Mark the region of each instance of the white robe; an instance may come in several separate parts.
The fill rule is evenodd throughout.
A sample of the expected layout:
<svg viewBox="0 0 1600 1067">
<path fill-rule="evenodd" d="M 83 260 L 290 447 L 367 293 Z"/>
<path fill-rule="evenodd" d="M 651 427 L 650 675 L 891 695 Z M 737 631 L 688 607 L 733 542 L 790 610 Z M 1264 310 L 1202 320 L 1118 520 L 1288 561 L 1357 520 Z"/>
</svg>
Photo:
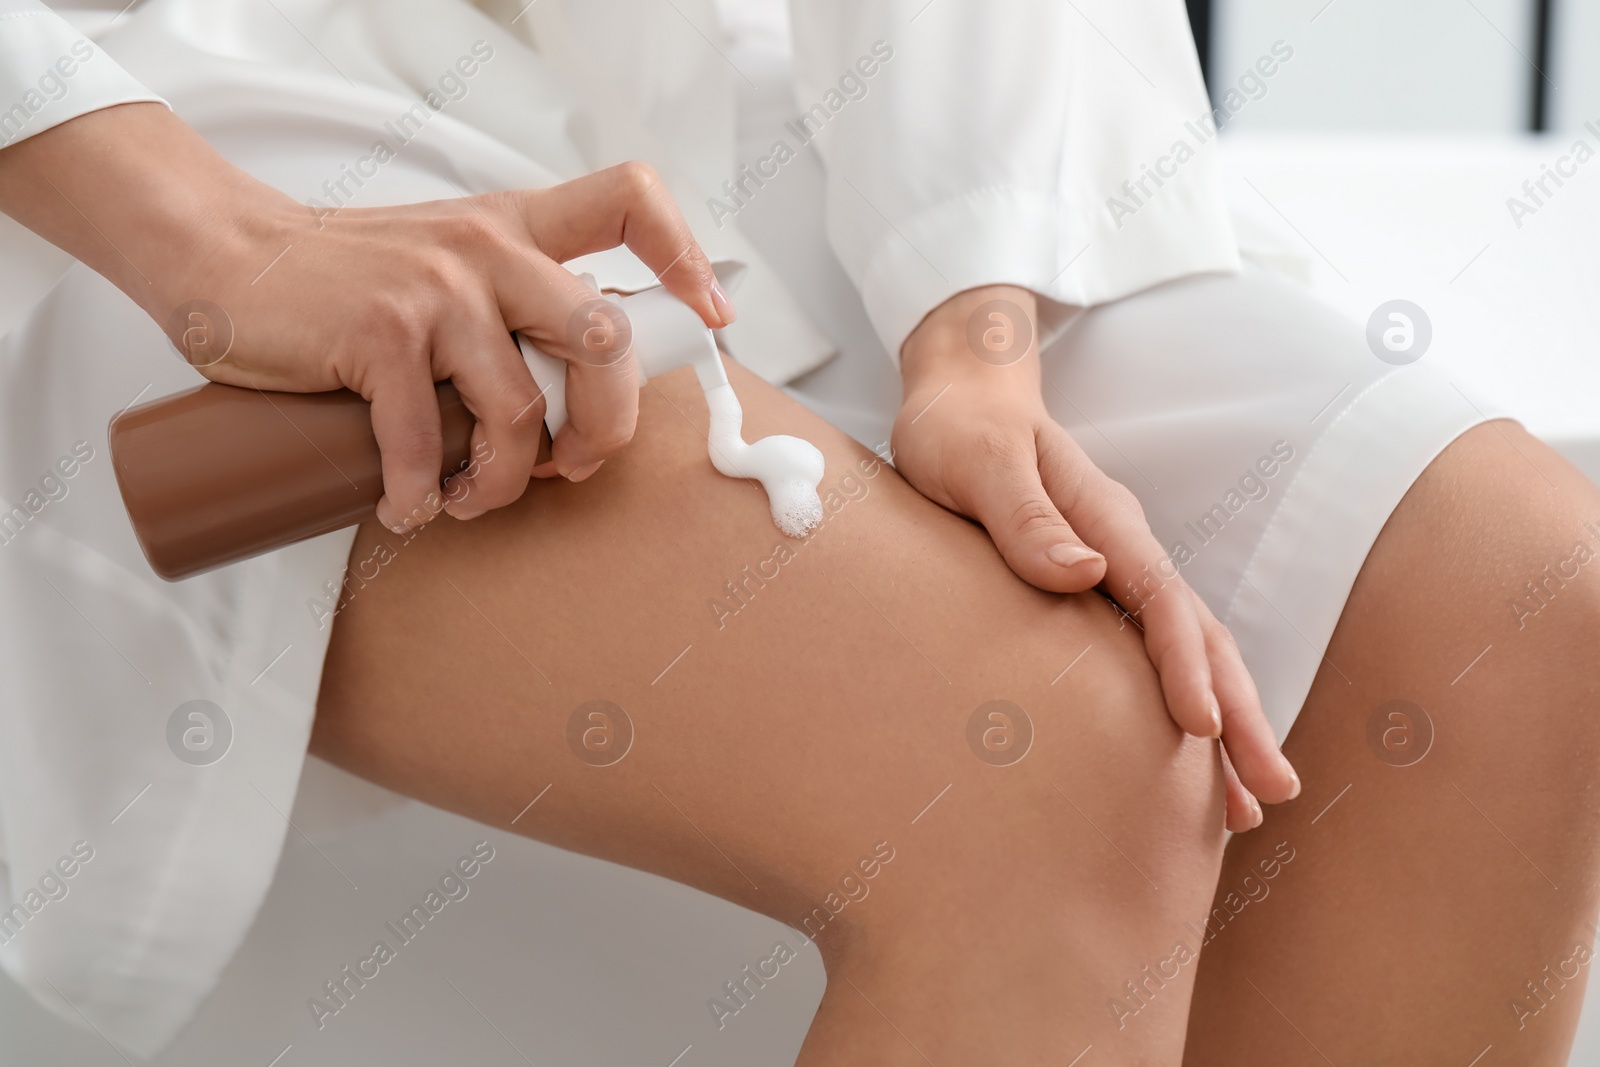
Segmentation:
<svg viewBox="0 0 1600 1067">
<path fill-rule="evenodd" d="M 712 259 L 746 265 L 727 346 L 769 381 L 785 382 L 829 358 L 828 344 L 737 230 L 738 209 L 781 174 L 780 150 L 820 149 L 828 166 L 828 235 L 890 354 L 926 312 L 957 291 L 984 283 L 1018 283 L 1064 304 L 1098 304 L 1192 272 L 1236 269 L 1239 256 L 1222 198 L 1205 94 L 1179 0 L 808 0 L 794 11 L 797 114 L 810 125 L 774 129 L 772 150 L 757 159 L 734 159 L 732 86 L 743 76 L 723 52 L 713 0 L 483 0 L 149 0 L 119 14 L 122 2 L 61 4 L 72 25 L 32 0 L 0 0 L 0 140 L 29 135 L 119 101 L 163 99 L 235 163 L 305 202 L 368 206 L 555 182 L 625 158 L 645 158 L 661 171 Z M 0 678 L 0 909 L 0 965 L 50 1007 L 136 1053 L 153 1054 L 189 1019 L 240 942 L 271 880 L 301 770 L 329 628 L 314 606 L 341 573 L 352 536 L 348 530 L 172 586 L 146 568 L 123 515 L 105 449 L 105 424 L 124 404 L 184 388 L 198 379 L 133 303 L 59 251 L 4 220 L 0 253 L 0 497 L 23 511 L 0 535 Z M 169 729 L 221 729 L 184 711 L 194 699 L 223 708 L 231 735 L 225 757 L 204 766 L 183 762 Z M 442 103 L 388 164 L 371 163 L 374 142 L 431 90 Z M 654 279 L 627 253 L 606 253 L 582 263 L 613 288 L 641 288 Z M 456 65 L 480 41 L 494 53 L 469 78 Z"/>
</svg>

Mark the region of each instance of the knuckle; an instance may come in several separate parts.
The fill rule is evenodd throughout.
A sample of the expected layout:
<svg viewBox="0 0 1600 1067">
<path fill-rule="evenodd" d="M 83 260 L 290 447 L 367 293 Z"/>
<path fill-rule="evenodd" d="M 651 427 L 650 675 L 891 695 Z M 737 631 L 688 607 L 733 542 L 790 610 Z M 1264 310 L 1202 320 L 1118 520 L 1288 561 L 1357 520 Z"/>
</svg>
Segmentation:
<svg viewBox="0 0 1600 1067">
<path fill-rule="evenodd" d="M 1236 655 L 1240 654 L 1240 649 L 1237 640 L 1230 629 L 1213 619 L 1208 627 L 1210 632 L 1222 651 Z"/>
<path fill-rule="evenodd" d="M 630 350 L 633 335 L 631 322 L 621 307 L 602 297 L 590 295 L 580 299 L 568 317 L 565 340 L 568 351 L 589 368 L 610 368 L 617 366 Z"/>
<path fill-rule="evenodd" d="M 717 279 L 711 264 L 695 240 L 694 235 L 686 230 L 675 234 L 677 252 L 671 264 L 659 277 L 664 281 L 670 276 L 674 285 L 694 290 L 708 290 Z"/>
<path fill-rule="evenodd" d="M 696 288 L 707 289 L 713 284 L 717 282 L 715 272 L 708 258 L 703 254 L 691 254 L 684 256 L 681 262 L 689 273 L 691 281 Z"/>
<path fill-rule="evenodd" d="M 442 435 L 438 429 L 430 427 L 409 427 L 390 443 L 389 448 L 394 458 L 406 465 L 422 468 L 431 464 L 436 465 L 438 456 L 442 453 Z"/>
<path fill-rule="evenodd" d="M 1116 487 L 1117 495 L 1120 501 L 1120 506 L 1124 507 L 1130 515 L 1142 523 L 1146 523 L 1146 515 L 1142 504 L 1138 498 L 1132 491 L 1118 483 L 1113 483 Z"/>
<path fill-rule="evenodd" d="M 464 291 L 469 277 L 469 269 L 458 252 L 437 250 L 423 257 L 416 270 L 416 275 L 422 288 L 423 300 L 415 302 L 424 306 L 435 303 L 446 304 L 454 294 Z"/>
<path fill-rule="evenodd" d="M 431 332 L 431 321 L 425 308 L 417 303 L 394 296 L 375 296 L 368 305 L 368 310 L 359 319 L 361 333 L 386 354 L 386 358 L 408 359 L 426 353 Z"/>
<path fill-rule="evenodd" d="M 470 211 L 448 216 L 441 220 L 441 243 L 450 248 L 473 252 L 496 246 L 500 239 L 499 233 L 490 221 L 477 211 Z"/>
<path fill-rule="evenodd" d="M 1109 507 L 1143 523 L 1145 519 L 1144 510 L 1136 495 L 1122 483 L 1102 474 L 1099 480 L 1101 484 L 1097 488 Z"/>
<path fill-rule="evenodd" d="M 514 433 L 538 433 L 543 416 L 545 406 L 543 393 L 533 388 L 511 387 L 500 395 L 501 409 L 497 414 Z"/>
<path fill-rule="evenodd" d="M 512 385 L 497 390 L 487 406 L 477 418 L 488 427 L 494 427 L 494 433 L 501 430 L 518 435 L 537 434 L 543 412 L 543 398 L 541 393 L 535 389 Z"/>
<path fill-rule="evenodd" d="M 614 454 L 628 445 L 634 437 L 635 428 L 632 423 L 613 422 L 592 433 L 585 433 L 584 437 L 598 450 L 606 455 Z"/>
<path fill-rule="evenodd" d="M 1017 535 L 1026 537 L 1038 532 L 1058 530 L 1066 525 L 1053 504 L 1046 498 L 1038 496 L 1031 496 L 1022 501 L 1014 510 L 1008 520 L 1008 525 Z"/>
<path fill-rule="evenodd" d="M 653 197 L 662 186 L 661 178 L 652 166 L 640 160 L 630 160 L 615 166 L 616 179 L 623 190 L 630 198 L 643 200 Z"/>
</svg>

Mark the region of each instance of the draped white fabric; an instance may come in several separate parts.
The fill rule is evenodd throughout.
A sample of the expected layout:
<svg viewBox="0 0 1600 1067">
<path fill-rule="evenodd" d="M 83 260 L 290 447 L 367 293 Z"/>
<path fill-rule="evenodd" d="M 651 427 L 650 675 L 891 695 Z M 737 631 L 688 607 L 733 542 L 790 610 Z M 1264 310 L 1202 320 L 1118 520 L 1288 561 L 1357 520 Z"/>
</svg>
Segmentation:
<svg viewBox="0 0 1600 1067">
<path fill-rule="evenodd" d="M 713 260 L 745 266 L 727 346 L 769 381 L 787 381 L 827 360 L 832 350 L 736 226 L 739 208 L 782 172 L 781 152 L 821 151 L 829 167 L 828 232 L 889 353 L 928 309 L 962 287 L 1012 281 L 1068 304 L 1102 302 L 1182 274 L 1238 265 L 1211 157 L 1202 145 L 1160 184 L 1139 180 L 1208 111 L 1178 0 L 1008 0 L 809 0 L 796 8 L 797 117 L 763 158 L 734 158 L 732 86 L 744 76 L 722 50 L 714 0 L 482 0 L 152 0 L 56 4 L 70 25 L 35 1 L 0 0 L 0 138 L 31 136 L 77 114 L 125 101 L 163 99 L 235 163 L 306 203 L 369 206 L 555 182 L 630 157 L 660 169 Z M 5 219 L 0 224 L 0 495 L 17 519 L 0 534 L 0 670 L 8 682 L 0 722 L 0 908 L 0 965 L 49 1006 L 138 1054 L 171 1040 L 214 984 L 259 908 L 288 828 L 329 630 L 308 608 L 341 573 L 352 535 L 342 532 L 173 586 L 150 574 L 127 527 L 105 449 L 105 425 L 118 408 L 198 381 L 144 314 L 109 284 Z M 194 699 L 224 709 L 233 733 L 226 756 L 208 765 L 183 761 L 168 725 Z M 620 290 L 654 281 L 628 253 L 606 253 L 575 265 Z"/>
</svg>

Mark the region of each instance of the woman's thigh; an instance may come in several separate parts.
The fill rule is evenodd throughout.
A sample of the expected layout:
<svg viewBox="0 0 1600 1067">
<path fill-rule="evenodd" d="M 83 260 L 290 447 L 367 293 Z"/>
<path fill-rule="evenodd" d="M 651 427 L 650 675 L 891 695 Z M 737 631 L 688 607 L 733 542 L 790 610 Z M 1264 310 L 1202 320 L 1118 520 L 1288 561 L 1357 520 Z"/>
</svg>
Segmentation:
<svg viewBox="0 0 1600 1067">
<path fill-rule="evenodd" d="M 684 882 L 790 923 L 821 947 L 831 966 L 868 939 L 885 977 L 925 952 L 992 960 L 934 986 L 886 985 L 885 998 L 945 997 L 963 980 L 1022 984 L 992 1018 L 1035 1016 L 1055 1028 L 1104 1029 L 1110 995 L 1174 947 L 1161 928 L 1204 913 L 1223 842 L 1216 744 L 1185 737 L 1171 725 L 1137 631 L 1098 595 L 1047 595 L 1014 578 L 980 529 L 920 498 L 889 466 L 731 363 L 746 413 L 746 438 L 787 431 L 811 439 L 826 454 L 824 525 L 801 542 L 773 529 L 759 486 L 715 475 L 706 456 L 704 404 L 688 371 L 659 378 L 643 391 L 638 438 L 585 483 L 536 482 L 518 504 L 464 524 L 442 518 L 406 544 L 375 526 L 363 527 L 352 554 L 354 575 L 369 574 L 337 616 L 320 697 L 312 750 L 381 784 L 498 826 Z M 1147 1033 L 1181 1040 L 1193 967 L 1185 967 Z"/>
<path fill-rule="evenodd" d="M 1496 422 L 1469 431 L 1432 464 L 1394 512 L 1361 571 L 1309 697 L 1285 747 L 1305 781 L 1302 797 L 1268 813 L 1262 831 L 1231 843 L 1210 920 L 1186 1063 L 1441 1063 L 1508 1062 L 1549 1067 L 1566 1063 L 1593 951 L 1600 870 L 1600 809 L 1593 792 L 1600 761 L 1600 581 L 1590 572 L 1600 554 L 1600 491 L 1566 461 L 1511 422 Z"/>
</svg>

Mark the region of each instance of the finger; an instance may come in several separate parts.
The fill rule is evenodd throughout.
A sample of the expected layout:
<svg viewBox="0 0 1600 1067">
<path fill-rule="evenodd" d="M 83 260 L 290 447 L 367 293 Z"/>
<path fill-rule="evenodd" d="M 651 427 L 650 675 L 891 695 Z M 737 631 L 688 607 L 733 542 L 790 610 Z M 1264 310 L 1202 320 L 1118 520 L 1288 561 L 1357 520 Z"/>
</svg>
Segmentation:
<svg viewBox="0 0 1600 1067">
<path fill-rule="evenodd" d="M 530 245 L 518 248 L 514 243 L 500 255 L 491 274 L 505 327 L 524 333 L 545 353 L 566 362 L 565 398 L 568 420 L 553 440 L 551 464 L 558 475 L 579 481 L 591 474 L 599 463 L 631 441 L 637 420 L 639 383 L 628 318 L 618 305 L 594 293 L 583 282 Z M 549 474 L 543 467 L 534 473 Z"/>
<path fill-rule="evenodd" d="M 734 321 L 735 314 L 704 253 L 663 182 L 647 164 L 626 162 L 553 187 L 522 193 L 523 219 L 536 244 L 556 262 L 625 244 L 671 292 L 695 310 L 709 328 L 720 328 Z"/>
<path fill-rule="evenodd" d="M 1279 803 L 1294 798 L 1300 791 L 1300 782 L 1290 763 L 1280 750 L 1275 736 L 1262 711 L 1257 690 L 1230 633 L 1192 592 L 1205 636 L 1211 667 L 1214 692 L 1219 703 L 1223 721 L 1223 742 L 1231 763 L 1246 786 L 1260 799 L 1268 803 Z"/>
<path fill-rule="evenodd" d="M 1052 439 L 1041 451 L 1040 470 L 1045 487 L 1087 545 L 1102 553 L 1106 561 L 1104 588 L 1143 627 L 1147 653 L 1158 672 L 1171 717 L 1182 730 L 1195 736 L 1216 737 L 1221 733 L 1220 712 L 1213 691 L 1205 640 L 1195 606 L 1177 569 L 1151 533 L 1136 500 L 1128 490 L 1099 471 L 1064 430 L 1048 426 L 1040 432 Z"/>
<path fill-rule="evenodd" d="M 1243 785 L 1225 750 L 1220 750 L 1225 785 L 1225 828 L 1232 832 L 1242 833 L 1261 825 L 1264 815 L 1257 800 Z"/>
<path fill-rule="evenodd" d="M 639 390 L 635 365 L 630 351 L 624 359 L 610 365 L 595 365 L 576 360 L 568 364 L 566 398 L 568 421 L 558 433 L 552 445 L 552 457 L 556 471 L 570 480 L 581 481 L 593 474 L 601 462 L 628 444 L 634 435 L 639 407 Z"/>
<path fill-rule="evenodd" d="M 505 328 L 498 308 L 489 305 L 441 325 L 434 347 L 434 371 L 449 376 L 475 420 L 466 467 L 447 478 L 442 489 L 451 516 L 465 520 L 516 501 L 524 492 L 537 459 L 544 402 L 516 345 Z"/>
<path fill-rule="evenodd" d="M 377 517 L 389 529 L 399 532 L 420 527 L 436 516 L 444 502 L 439 493 L 439 476 L 442 463 L 442 439 L 437 398 L 430 375 L 418 363 L 407 366 L 395 363 L 393 369 L 376 378 L 370 392 L 365 394 L 371 405 L 372 428 L 380 451 L 384 493 L 376 508 Z"/>
<path fill-rule="evenodd" d="M 1181 579 L 1163 555 L 1154 564 L 1134 562 L 1160 550 L 1149 533 L 1130 528 L 1114 535 L 1113 541 L 1139 546 L 1125 555 L 1118 549 L 1104 547 L 1108 557 L 1124 560 L 1108 567 L 1107 586 L 1123 592 L 1117 599 L 1143 625 L 1146 650 L 1159 674 L 1168 708 L 1175 722 L 1189 734 L 1215 738 L 1221 735 L 1220 710 L 1215 695 L 1200 622 Z M 1162 565 L 1172 569 L 1163 577 Z"/>
<path fill-rule="evenodd" d="M 1053 592 L 1078 592 L 1093 588 L 1104 576 L 1106 561 L 1099 553 L 1084 544 L 1053 502 L 1041 481 L 1038 456 L 1032 436 L 1022 432 L 1012 441 L 991 443 L 987 448 L 970 453 L 948 482 L 957 508 L 983 524 L 1006 562 L 1019 577 L 1042 589 Z"/>
</svg>

